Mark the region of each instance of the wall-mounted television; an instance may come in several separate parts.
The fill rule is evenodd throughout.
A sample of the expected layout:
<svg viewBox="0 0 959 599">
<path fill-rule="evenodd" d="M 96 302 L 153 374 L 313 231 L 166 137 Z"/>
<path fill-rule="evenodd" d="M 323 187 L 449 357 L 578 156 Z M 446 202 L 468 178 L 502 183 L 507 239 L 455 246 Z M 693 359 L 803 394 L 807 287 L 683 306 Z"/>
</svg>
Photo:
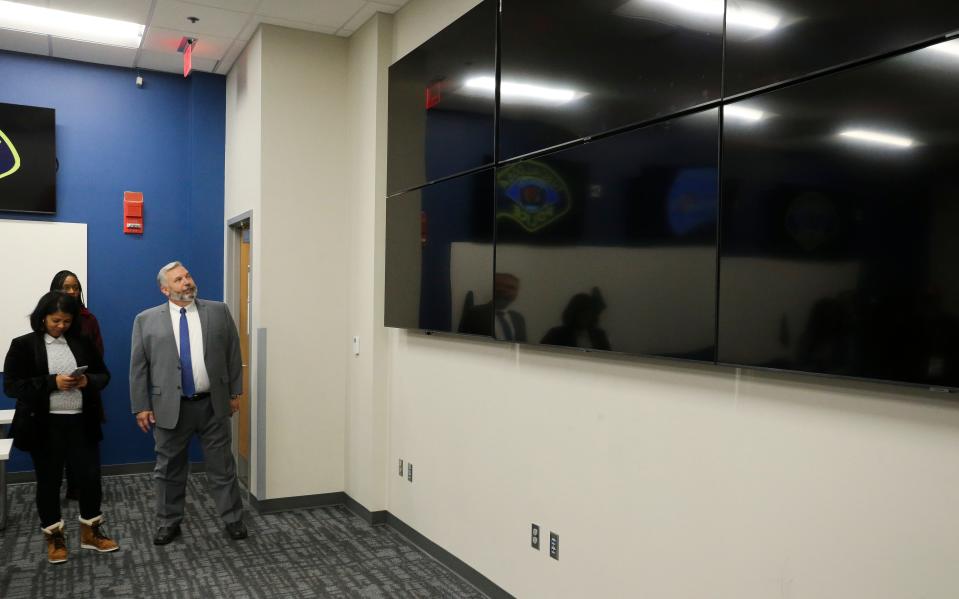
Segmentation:
<svg viewBox="0 0 959 599">
<path fill-rule="evenodd" d="M 386 247 L 385 326 L 480 335 L 491 335 L 492 310 L 487 320 L 484 315 L 492 300 L 493 254 L 493 174 L 491 169 L 464 175 L 389 197 L 386 201 Z"/>
<path fill-rule="evenodd" d="M 832 74 L 726 105 L 724 118 L 718 356 L 719 362 L 959 388 L 959 178 L 959 41 L 952 41 Z"/>
<path fill-rule="evenodd" d="M 954 0 L 926 0 L 910 3 L 863 0 L 779 0 L 761 3 L 727 0 L 726 8 L 725 95 L 729 96 L 790 80 L 821 70 L 896 51 L 959 31 L 959 3 Z"/>
<path fill-rule="evenodd" d="M 718 206 L 719 111 L 714 108 L 497 168 L 495 308 L 494 336 L 501 340 L 713 361 L 715 357 L 716 222 Z"/>
<path fill-rule="evenodd" d="M 719 11 L 683 7 L 682 2 L 626 0 L 553 0 L 546 2 L 503 0 L 501 23 L 500 158 L 504 160 L 692 108 L 719 99 L 721 90 L 723 13 Z"/>
<path fill-rule="evenodd" d="M 491 165 L 494 159 L 494 129 L 496 62 L 496 27 L 498 3 L 494 0 L 486 0 L 389 67 L 387 194 L 392 194 L 460 173 Z"/>
<path fill-rule="evenodd" d="M 55 109 L 0 103 L 0 211 L 54 214 L 56 210 L 56 164 Z"/>
</svg>

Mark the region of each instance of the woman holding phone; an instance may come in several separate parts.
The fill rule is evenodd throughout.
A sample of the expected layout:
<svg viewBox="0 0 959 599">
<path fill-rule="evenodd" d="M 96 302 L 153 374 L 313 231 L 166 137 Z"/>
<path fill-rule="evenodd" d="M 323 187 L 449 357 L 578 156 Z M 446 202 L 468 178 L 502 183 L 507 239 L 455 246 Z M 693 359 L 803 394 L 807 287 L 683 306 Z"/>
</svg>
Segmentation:
<svg viewBox="0 0 959 599">
<path fill-rule="evenodd" d="M 50 285 L 50 291 L 61 291 L 73 297 L 79 301 L 80 310 L 78 322 L 74 323 L 73 328 L 81 334 L 89 338 L 103 358 L 104 354 L 104 346 L 98 321 L 91 311 L 85 305 L 83 295 L 83 288 L 78 277 L 74 272 L 67 270 L 60 270 L 53 278 Z M 79 496 L 78 492 L 79 482 L 69 463 L 66 463 L 66 475 L 67 485 L 65 496 L 68 500 L 78 500 Z M 106 415 L 102 412 L 101 419 Z"/>
<path fill-rule="evenodd" d="M 79 333 L 74 325 L 80 319 L 80 305 L 77 299 L 59 291 L 52 291 L 42 296 L 30 317 L 32 332 L 13 339 L 4 363 L 4 394 L 16 400 L 16 409 L 11 429 L 15 447 L 31 454 L 37 479 L 36 502 L 42 531 L 46 540 L 48 560 L 52 563 L 66 562 L 68 553 L 60 507 L 59 492 L 64 464 L 69 462 L 79 481 L 79 495 L 81 548 L 104 552 L 115 551 L 119 546 L 103 532 L 99 444 L 102 439 L 100 391 L 109 383 L 110 375 L 99 352 L 89 339 Z"/>
</svg>

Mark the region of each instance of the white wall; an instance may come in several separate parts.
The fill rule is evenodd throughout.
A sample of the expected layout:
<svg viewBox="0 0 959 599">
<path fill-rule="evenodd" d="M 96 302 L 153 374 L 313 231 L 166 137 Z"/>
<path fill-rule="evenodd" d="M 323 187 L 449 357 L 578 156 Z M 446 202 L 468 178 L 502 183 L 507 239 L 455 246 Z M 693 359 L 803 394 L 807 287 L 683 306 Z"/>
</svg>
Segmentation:
<svg viewBox="0 0 959 599">
<path fill-rule="evenodd" d="M 786 598 L 951 598 L 959 596 L 959 527 L 959 408 L 935 402 L 928 393 L 904 388 L 791 375 L 776 375 L 659 361 L 546 351 L 388 329 L 389 481 L 387 509 L 517 597 Z M 394 17 L 394 61 L 471 7 L 475 1 L 413 0 Z M 416 482 L 409 484 L 392 470 L 398 457 L 414 462 Z M 549 529 L 560 533 L 561 561 L 549 560 L 545 547 Z M 543 551 L 529 548 L 529 526 L 533 521 L 543 526 Z"/>
<path fill-rule="evenodd" d="M 256 419 L 259 403 L 265 401 L 265 439 L 254 436 L 252 489 L 259 489 L 257 444 L 266 442 L 265 499 L 343 491 L 345 482 L 345 403 L 348 339 L 348 249 L 349 243 L 348 152 L 347 101 L 343 92 L 347 84 L 347 40 L 333 36 L 264 25 L 249 43 L 227 79 L 227 118 L 226 219 L 253 209 L 253 329 L 267 329 L 266 397 L 252 395 L 253 431 L 264 425 Z M 254 335 L 252 389 L 257 390 L 257 347 Z"/>
<path fill-rule="evenodd" d="M 370 510 L 383 510 L 386 506 L 387 415 L 386 392 L 386 332 L 383 326 L 384 258 L 382 250 L 385 234 L 386 101 L 387 71 L 391 56 L 392 16 L 378 13 L 350 37 L 348 58 L 349 82 L 350 173 L 349 318 L 350 335 L 360 338 L 360 355 L 350 355 L 347 385 L 346 442 L 346 493 Z"/>
<path fill-rule="evenodd" d="M 254 225 L 251 230 L 251 263 L 254 273 L 258 273 L 262 259 L 262 235 L 258 223 L 262 206 L 261 168 L 262 154 L 261 118 L 262 100 L 261 68 L 262 48 L 262 33 L 258 30 L 236 60 L 227 77 L 226 92 L 225 221 L 229 220 L 251 211 Z M 255 333 L 250 336 L 249 369 L 250 426 L 252 431 L 257 431 L 258 418 L 256 407 L 257 372 L 255 358 L 258 348 Z M 250 316 L 251 331 L 256 331 L 260 321 L 258 310 L 262 297 L 259 276 L 254 276 L 250 292 L 254 309 Z M 258 436 L 251 433 L 250 460 L 250 489 L 258 489 L 257 458 Z M 230 236 L 229 231 L 224 236 L 224 274 L 231 269 L 229 246 Z M 224 288 L 224 297 L 230 298 L 230 289 Z M 229 283 L 230 277 L 224 276 L 224 286 Z"/>
<path fill-rule="evenodd" d="M 266 489 L 268 498 L 341 491 L 344 487 L 345 401 L 347 354 L 347 262 L 349 207 L 346 178 L 348 129 L 346 125 L 347 41 L 338 37 L 266 25 L 262 27 L 262 157 L 261 264 L 257 271 L 261 293 L 258 326 L 267 328 L 267 356 Z"/>
</svg>

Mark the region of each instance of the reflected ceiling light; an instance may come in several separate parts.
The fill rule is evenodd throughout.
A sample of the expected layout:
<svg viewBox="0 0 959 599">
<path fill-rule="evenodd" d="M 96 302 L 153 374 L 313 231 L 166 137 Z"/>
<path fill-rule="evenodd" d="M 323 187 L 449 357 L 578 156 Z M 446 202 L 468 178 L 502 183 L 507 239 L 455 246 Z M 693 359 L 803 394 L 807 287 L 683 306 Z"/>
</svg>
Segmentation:
<svg viewBox="0 0 959 599">
<path fill-rule="evenodd" d="M 959 57 L 959 39 L 936 44 L 930 47 L 933 50 L 943 53 Z"/>
<path fill-rule="evenodd" d="M 500 84 L 501 98 L 505 100 L 538 100 L 558 104 L 562 104 L 570 102 L 586 95 L 587 94 L 571 89 L 563 89 L 504 80 Z M 489 91 L 495 90 L 495 79 L 491 77 L 475 77 L 465 81 L 465 86 L 470 89 Z"/>
<path fill-rule="evenodd" d="M 140 47 L 144 32 L 144 25 L 130 22 L 91 16 L 72 12 L 57 10 L 0 0 L 0 28 L 75 40 L 136 49 Z"/>
<path fill-rule="evenodd" d="M 727 105 L 723 107 L 724 117 L 732 118 L 752 122 L 758 121 L 764 118 L 765 114 L 763 111 L 739 105 Z"/>
<path fill-rule="evenodd" d="M 767 31 L 771 31 L 777 28 L 780 22 L 780 17 L 774 15 L 753 10 L 741 9 L 731 7 L 727 10 L 726 17 L 727 26 L 736 26 Z"/>
<path fill-rule="evenodd" d="M 902 148 L 908 148 L 915 145 L 915 141 L 911 138 L 874 131 L 859 129 L 851 129 L 840 132 L 839 136 L 866 142 Z"/>
<path fill-rule="evenodd" d="M 781 21 L 781 17 L 761 11 L 730 6 L 726 7 L 724 0 L 647 0 L 654 3 L 665 4 L 685 11 L 715 16 L 722 15 L 725 9 L 727 26 L 737 27 L 770 31 L 776 29 Z"/>
</svg>

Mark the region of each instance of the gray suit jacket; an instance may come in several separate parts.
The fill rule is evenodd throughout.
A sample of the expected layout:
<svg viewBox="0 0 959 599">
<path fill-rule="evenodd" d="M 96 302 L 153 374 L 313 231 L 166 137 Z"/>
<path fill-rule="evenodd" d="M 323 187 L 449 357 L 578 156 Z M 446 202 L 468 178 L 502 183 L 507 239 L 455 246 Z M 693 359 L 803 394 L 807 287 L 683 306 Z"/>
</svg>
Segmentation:
<svg viewBox="0 0 959 599">
<path fill-rule="evenodd" d="M 178 422 L 181 391 L 180 364 L 169 309 L 169 302 L 137 314 L 133 328 L 129 379 L 130 385 L 131 406 L 133 413 L 149 410 L 154 412 L 157 426 L 168 429 L 174 428 Z M 239 338 L 235 324 L 225 303 L 196 299 L 196 304 L 201 324 L 204 352 L 204 361 L 210 382 L 211 401 L 216 418 L 230 416 L 229 400 L 242 392 L 242 367 Z"/>
</svg>

